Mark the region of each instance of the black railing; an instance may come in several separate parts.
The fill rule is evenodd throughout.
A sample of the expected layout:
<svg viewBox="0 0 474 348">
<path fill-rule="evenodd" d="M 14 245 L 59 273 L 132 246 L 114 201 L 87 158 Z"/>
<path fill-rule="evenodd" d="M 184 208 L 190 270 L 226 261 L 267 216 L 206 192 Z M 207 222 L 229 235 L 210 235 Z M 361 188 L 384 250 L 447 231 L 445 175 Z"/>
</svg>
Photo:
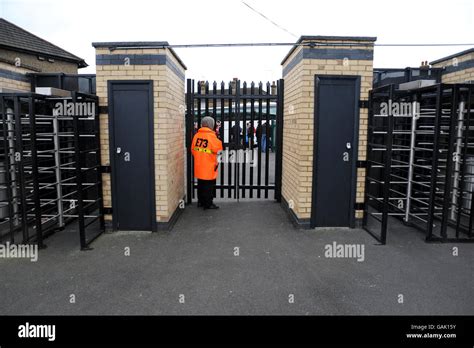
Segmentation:
<svg viewBox="0 0 474 348">
<path fill-rule="evenodd" d="M 373 88 L 377 88 L 383 86 L 393 84 L 397 85 L 402 83 L 425 79 L 431 80 L 435 80 L 436 83 L 441 83 L 442 68 L 412 68 L 408 67 L 403 69 L 390 68 L 388 69 L 374 68 L 373 73 Z"/>
<path fill-rule="evenodd" d="M 76 74 L 54 73 L 30 73 L 29 75 L 31 87 L 31 92 L 35 92 L 37 87 L 49 87 L 88 94 L 96 95 L 96 75 L 92 74 Z"/>
</svg>

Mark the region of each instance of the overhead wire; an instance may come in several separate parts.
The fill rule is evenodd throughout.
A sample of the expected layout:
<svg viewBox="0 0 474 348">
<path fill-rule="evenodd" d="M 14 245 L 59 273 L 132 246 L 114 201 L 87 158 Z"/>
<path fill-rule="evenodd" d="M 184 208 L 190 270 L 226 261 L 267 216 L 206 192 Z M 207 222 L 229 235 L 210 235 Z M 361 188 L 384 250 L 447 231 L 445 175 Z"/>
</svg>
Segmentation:
<svg viewBox="0 0 474 348">
<path fill-rule="evenodd" d="M 251 10 L 259 15 L 281 30 L 282 30 L 296 38 L 298 37 L 298 36 L 288 30 L 272 20 L 265 15 L 261 12 L 257 10 L 244 1 L 242 0 L 240 2 Z"/>
</svg>

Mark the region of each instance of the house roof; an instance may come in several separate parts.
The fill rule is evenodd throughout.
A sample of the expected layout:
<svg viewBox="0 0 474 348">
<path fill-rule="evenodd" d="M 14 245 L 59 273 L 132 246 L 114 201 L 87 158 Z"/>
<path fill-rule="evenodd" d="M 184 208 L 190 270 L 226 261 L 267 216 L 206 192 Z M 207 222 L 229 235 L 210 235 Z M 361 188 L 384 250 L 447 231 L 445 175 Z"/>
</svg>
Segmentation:
<svg viewBox="0 0 474 348">
<path fill-rule="evenodd" d="M 43 55 L 61 60 L 77 63 L 79 68 L 88 66 L 84 60 L 49 42 L 27 31 L 0 17 L 0 47 L 10 49 L 16 51 L 35 54 L 43 54 Z"/>
</svg>

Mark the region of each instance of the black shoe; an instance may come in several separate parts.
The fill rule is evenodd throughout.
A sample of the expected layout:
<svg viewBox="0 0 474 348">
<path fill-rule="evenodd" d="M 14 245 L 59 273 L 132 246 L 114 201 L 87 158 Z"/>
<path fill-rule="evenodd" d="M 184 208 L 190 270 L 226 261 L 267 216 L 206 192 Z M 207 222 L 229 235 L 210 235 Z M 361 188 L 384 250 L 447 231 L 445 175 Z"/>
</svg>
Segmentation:
<svg viewBox="0 0 474 348">
<path fill-rule="evenodd" d="M 219 209 L 219 207 L 217 205 L 213 204 L 207 207 L 204 207 L 204 210 L 213 209 Z"/>
</svg>

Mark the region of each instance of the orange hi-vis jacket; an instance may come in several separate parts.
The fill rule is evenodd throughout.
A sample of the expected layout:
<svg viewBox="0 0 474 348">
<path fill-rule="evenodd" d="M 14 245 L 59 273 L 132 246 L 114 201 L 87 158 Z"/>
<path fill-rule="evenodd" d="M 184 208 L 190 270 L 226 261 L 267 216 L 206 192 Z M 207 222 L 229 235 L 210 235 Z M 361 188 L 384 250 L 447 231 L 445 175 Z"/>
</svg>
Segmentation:
<svg viewBox="0 0 474 348">
<path fill-rule="evenodd" d="M 193 137 L 191 150 L 194 158 L 194 177 L 204 180 L 216 180 L 218 173 L 218 160 L 217 156 L 218 152 L 223 150 L 222 142 L 217 137 L 214 131 L 206 127 L 201 127 Z"/>
</svg>

